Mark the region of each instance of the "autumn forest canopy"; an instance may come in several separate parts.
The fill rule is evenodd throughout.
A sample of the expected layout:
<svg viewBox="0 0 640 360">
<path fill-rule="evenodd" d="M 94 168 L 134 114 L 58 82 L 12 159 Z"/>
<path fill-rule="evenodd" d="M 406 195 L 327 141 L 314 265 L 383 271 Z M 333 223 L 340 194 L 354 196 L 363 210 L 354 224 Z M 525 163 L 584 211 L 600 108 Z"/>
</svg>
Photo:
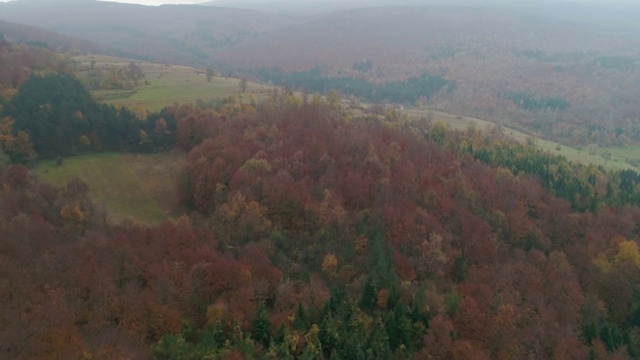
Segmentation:
<svg viewBox="0 0 640 360">
<path fill-rule="evenodd" d="M 550 84 L 515 85 L 516 80 L 482 85 L 477 63 L 466 68 L 467 54 L 485 51 L 460 45 L 430 47 L 429 56 L 440 65 L 417 72 L 389 67 L 372 57 L 349 62 L 348 68 L 271 66 L 275 58 L 267 52 L 262 66 L 220 70 L 242 75 L 234 95 L 185 103 L 173 101 L 157 111 L 101 103 L 95 94 L 113 90 L 129 94 L 163 79 L 144 73 L 142 61 L 128 60 L 122 68 L 74 61 L 48 44 L 10 41 L 0 35 L 0 358 L 20 359 L 548 359 L 640 359 L 640 175 L 633 169 L 618 170 L 576 162 L 509 135 L 504 123 L 456 128 L 425 111 L 425 116 L 408 116 L 402 108 L 421 109 L 444 103 L 466 115 L 507 114 L 513 126 L 567 140 L 583 131 L 587 142 L 635 142 L 638 104 L 628 95 L 608 99 L 624 108 L 625 121 L 610 107 L 580 123 L 587 99 L 565 91 L 545 91 Z M 59 169 L 74 156 L 106 153 L 163 155 L 170 150 L 184 154 L 174 188 L 185 214 L 151 226 L 132 219 L 113 221 L 107 208 L 94 200 L 94 186 L 76 178 L 55 187 L 34 172 L 40 161 L 54 161 Z M 589 66 L 600 84 L 637 77 L 637 54 L 602 57 L 595 53 L 524 50 L 512 53 L 526 62 L 548 63 L 549 78 L 579 82 L 575 76 Z M 246 34 L 237 28 L 215 42 L 220 59 L 232 59 L 277 20 L 270 17 Z M 257 97 L 246 83 L 259 80 L 271 87 Z M 374 10 L 351 10 L 356 18 L 379 19 Z M 481 46 L 498 41 L 478 31 Z M 598 128 L 605 112 L 617 120 Z M 337 12 L 325 18 L 348 27 Z M 212 70 L 201 82 L 214 87 Z M 459 12 L 472 28 L 475 16 Z M 198 38 L 203 50 L 212 39 Z"/>
</svg>

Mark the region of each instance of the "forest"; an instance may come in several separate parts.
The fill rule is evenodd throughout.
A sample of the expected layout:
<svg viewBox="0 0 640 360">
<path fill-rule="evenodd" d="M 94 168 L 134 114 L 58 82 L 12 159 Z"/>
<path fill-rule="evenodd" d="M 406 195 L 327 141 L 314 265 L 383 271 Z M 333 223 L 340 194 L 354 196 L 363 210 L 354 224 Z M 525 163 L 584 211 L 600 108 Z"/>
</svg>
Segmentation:
<svg viewBox="0 0 640 360">
<path fill-rule="evenodd" d="M 4 125 L 9 128 L 6 132 L 25 133 L 33 144 L 34 155 L 46 158 L 72 155 L 85 151 L 151 151 L 171 148 L 174 142 L 169 134 L 175 131 L 175 122 L 170 118 L 165 119 L 159 113 L 140 120 L 129 110 L 123 107 L 118 109 L 112 106 L 98 103 L 94 100 L 78 79 L 69 74 L 49 74 L 42 76 L 34 74 L 23 84 L 18 92 L 5 104 L 0 112 L 0 117 L 5 118 Z M 21 153 L 10 154 L 15 160 L 28 154 Z"/>
<path fill-rule="evenodd" d="M 279 69 L 263 69 L 256 70 L 255 74 L 258 78 L 265 82 L 288 88 L 319 93 L 326 93 L 330 90 L 338 91 L 343 94 L 365 99 L 372 103 L 390 102 L 400 104 L 414 104 L 419 101 L 425 101 L 431 99 L 437 93 L 446 86 L 446 91 L 451 92 L 455 90 L 455 81 L 449 81 L 438 75 L 424 74 L 401 81 L 396 81 L 380 83 L 373 83 L 361 77 L 345 76 L 331 76 L 324 74 L 323 70 L 319 68 L 300 72 L 286 73 Z M 371 63 L 365 61 L 362 65 L 355 64 L 354 69 L 361 71 L 371 67 Z"/>
<path fill-rule="evenodd" d="M 0 170 L 0 351 L 9 358 L 301 359 L 345 358 L 356 359 L 623 359 L 640 357 L 640 227 L 638 174 L 632 171 L 615 172 L 577 164 L 509 139 L 499 129 L 455 131 L 440 122 L 404 118 L 388 120 L 372 115 L 353 116 L 339 104 L 317 96 L 302 99 L 292 92 L 275 91 L 262 103 L 225 102 L 172 105 L 141 120 L 125 110 L 96 104 L 72 75 L 52 69 L 39 70 L 29 67 L 20 84 L 2 82 L 9 96 L 2 106 L 4 121 Z M 93 151 L 162 151 L 175 145 L 189 152 L 178 190 L 192 214 L 151 226 L 108 222 L 105 210 L 91 202 L 87 185 L 76 179 L 61 187 L 50 186 L 35 177 L 15 154 L 16 144 L 43 158 Z M 7 45 L 0 54 L 3 61 L 32 48 Z"/>
</svg>

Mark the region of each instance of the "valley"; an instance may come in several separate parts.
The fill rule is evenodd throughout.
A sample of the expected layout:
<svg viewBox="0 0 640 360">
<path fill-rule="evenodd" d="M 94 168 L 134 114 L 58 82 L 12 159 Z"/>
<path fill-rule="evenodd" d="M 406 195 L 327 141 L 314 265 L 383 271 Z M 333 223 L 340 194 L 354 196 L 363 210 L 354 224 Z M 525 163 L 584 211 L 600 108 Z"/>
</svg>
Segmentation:
<svg viewBox="0 0 640 360">
<path fill-rule="evenodd" d="M 559 1 L 385 0 L 215 0 L 193 5 L 162 4 L 151 6 L 90 0 L 18 0 L 0 3 L 0 359 L 152 359 L 163 360 L 314 359 L 572 359 L 607 360 L 640 359 L 640 22 L 640 6 L 616 1 L 595 3 Z"/>
</svg>

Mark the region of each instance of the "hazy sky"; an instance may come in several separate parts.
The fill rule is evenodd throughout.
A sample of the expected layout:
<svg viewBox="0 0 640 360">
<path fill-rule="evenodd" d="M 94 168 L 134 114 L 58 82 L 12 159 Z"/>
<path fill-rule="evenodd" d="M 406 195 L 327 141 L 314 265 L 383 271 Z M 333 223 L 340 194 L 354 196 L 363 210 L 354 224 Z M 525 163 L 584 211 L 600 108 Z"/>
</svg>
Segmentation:
<svg viewBox="0 0 640 360">
<path fill-rule="evenodd" d="M 152 5 L 173 4 L 193 4 L 205 2 L 208 0 L 105 0 L 105 1 L 125 3 L 131 3 L 147 5 Z M 13 0 L 0 0 L 2 2 L 15 1 Z"/>
<path fill-rule="evenodd" d="M 111 2 L 132 3 L 147 5 L 152 5 L 173 4 L 191 4 L 200 3 L 208 0 L 106 0 Z"/>
<path fill-rule="evenodd" d="M 105 1 L 125 3 L 130 3 L 146 5 L 178 4 L 195 4 L 210 1 L 208 0 L 98 0 L 101 1 Z M 633 4 L 639 1 L 637 0 L 558 0 L 556 1 L 568 2 L 601 3 L 626 3 Z M 265 3 L 270 1 L 275 2 L 272 0 L 251 0 L 248 2 L 255 3 Z M 302 2 L 317 1 L 321 2 L 324 0 L 294 0 L 298 3 Z M 0 0 L 1 2 L 16 1 L 14 0 Z M 335 2 L 335 0 L 331 0 L 331 2 Z M 247 2 L 246 0 L 241 2 Z M 479 0 L 474 0 L 477 2 Z M 483 1 L 479 1 L 480 3 Z"/>
<path fill-rule="evenodd" d="M 146 5 L 152 5 L 173 4 L 191 4 L 200 3 L 208 0 L 107 0 L 112 2 L 131 3 L 141 4 Z"/>
</svg>

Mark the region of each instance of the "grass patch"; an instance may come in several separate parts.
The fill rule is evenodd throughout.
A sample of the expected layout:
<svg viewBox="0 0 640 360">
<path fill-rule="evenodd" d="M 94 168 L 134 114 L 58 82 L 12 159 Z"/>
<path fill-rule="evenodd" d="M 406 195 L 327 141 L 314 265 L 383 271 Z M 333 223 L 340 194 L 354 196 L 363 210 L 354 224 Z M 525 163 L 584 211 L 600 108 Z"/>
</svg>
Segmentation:
<svg viewBox="0 0 640 360">
<path fill-rule="evenodd" d="M 44 180 L 58 186 L 66 184 L 70 179 L 77 177 L 88 184 L 92 200 L 99 206 L 105 206 L 111 220 L 117 222 L 128 219 L 147 224 L 156 224 L 161 222 L 171 215 L 177 216 L 180 210 L 177 199 L 176 190 L 177 171 L 184 161 L 185 155 L 177 151 L 163 154 L 137 155 L 130 154 L 108 153 L 90 154 L 65 158 L 61 165 L 56 165 L 56 160 L 44 160 L 37 163 L 34 171 Z"/>
<path fill-rule="evenodd" d="M 207 77 L 204 71 L 185 66 L 160 64 L 133 60 L 137 63 L 139 63 L 145 74 L 145 79 L 141 80 L 135 88 L 127 90 L 102 90 L 92 91 L 93 96 L 98 100 L 118 107 L 123 106 L 136 110 L 142 107 L 150 111 L 157 111 L 174 103 L 194 103 L 198 100 L 208 101 L 239 94 L 240 90 L 239 79 L 220 76 L 214 76 L 211 82 L 207 82 Z M 96 68 L 105 69 L 104 73 L 108 73 L 108 68 L 125 68 L 132 60 L 122 58 L 99 55 L 82 55 L 71 58 L 80 64 L 80 69 L 87 69 L 93 59 Z M 259 100 L 266 97 L 271 88 L 260 84 L 248 82 L 245 97 L 248 102 L 248 94 L 253 92 Z M 76 74 L 81 79 L 86 77 L 86 70 L 81 70 Z"/>
<path fill-rule="evenodd" d="M 634 145 L 633 146 L 617 147 L 606 147 L 598 149 L 598 155 L 609 158 L 610 161 L 620 165 L 621 166 L 626 166 L 626 168 L 631 168 L 637 170 L 640 166 L 640 146 Z"/>
<path fill-rule="evenodd" d="M 634 169 L 638 170 L 634 163 L 640 164 L 640 146 L 598 148 L 594 155 L 590 154 L 587 146 L 580 149 L 564 145 L 551 141 L 538 138 L 534 138 L 534 143 L 538 148 L 556 155 L 562 155 L 571 161 L 586 164 L 592 164 L 596 166 L 602 166 L 607 169 L 613 170 Z M 426 117 L 429 111 L 432 111 L 434 115 L 433 121 L 442 121 L 450 125 L 452 129 L 465 130 L 473 123 L 477 129 L 486 132 L 494 123 L 485 120 L 469 117 L 456 115 L 440 111 L 434 110 L 405 110 L 405 112 L 411 116 L 418 117 Z M 519 141 L 524 142 L 531 141 L 531 136 L 520 131 L 506 127 L 503 127 L 503 133 Z"/>
</svg>

